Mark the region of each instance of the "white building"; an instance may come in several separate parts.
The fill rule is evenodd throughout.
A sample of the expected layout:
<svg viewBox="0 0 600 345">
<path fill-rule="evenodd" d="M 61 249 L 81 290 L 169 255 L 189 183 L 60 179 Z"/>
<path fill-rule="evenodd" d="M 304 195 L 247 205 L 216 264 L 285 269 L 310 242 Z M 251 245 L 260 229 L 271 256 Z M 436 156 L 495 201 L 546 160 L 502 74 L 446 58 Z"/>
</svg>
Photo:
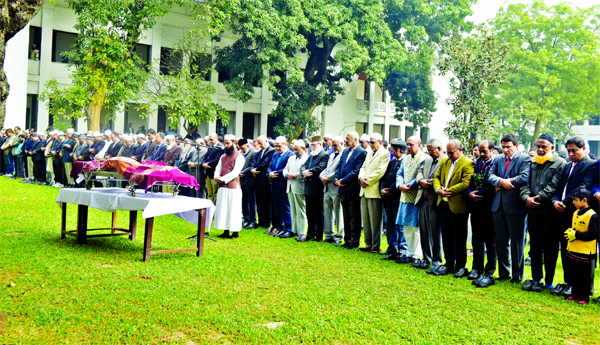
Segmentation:
<svg viewBox="0 0 600 345">
<path fill-rule="evenodd" d="M 34 19 L 7 44 L 7 53 L 4 67 L 11 87 L 7 105 L 6 127 L 18 125 L 22 127 L 44 129 L 53 123 L 46 105 L 37 98 L 47 81 L 54 77 L 61 84 L 69 84 L 69 70 L 60 55 L 75 42 L 76 32 L 73 27 L 76 21 L 75 15 L 63 0 L 59 0 L 54 4 L 48 2 Z M 443 103 L 449 94 L 447 83 L 442 77 L 432 76 L 438 96 L 437 111 L 428 129 L 415 131 L 411 123 L 394 120 L 394 104 L 374 82 L 366 82 L 366 75 L 357 76 L 353 81 L 345 84 L 346 90 L 345 95 L 339 95 L 334 105 L 329 107 L 318 107 L 314 112 L 322 124 L 322 133 L 331 133 L 344 136 L 348 131 L 355 130 L 360 134 L 365 133 L 379 132 L 388 140 L 393 137 L 407 138 L 412 135 L 420 135 L 423 141 L 435 137 L 446 141 L 443 129 L 450 116 L 449 107 Z M 209 81 L 217 91 L 212 99 L 232 114 L 229 124 L 225 129 L 220 122 L 202 124 L 199 129 L 201 136 L 215 131 L 220 134 L 227 132 L 250 138 L 263 134 L 273 136 L 274 118 L 267 115 L 276 107 L 266 86 L 256 87 L 254 97 L 245 104 L 229 97 L 222 83 L 223 76 L 213 71 Z M 154 65 L 159 64 L 160 58 L 172 48 L 190 26 L 190 22 L 183 10 L 175 9 L 159 21 L 140 41 L 137 51 L 144 60 Z M 135 130 L 143 125 L 147 128 L 165 129 L 171 124 L 164 111 L 160 108 L 148 118 L 141 117 L 134 104 L 128 104 L 123 112 L 119 113 L 110 126 L 115 132 L 122 132 L 130 122 Z M 72 122 L 78 131 L 87 131 L 87 126 L 83 118 Z M 217 44 L 230 44 L 235 38 L 225 37 Z M 106 126 L 106 118 L 101 116 L 102 128 Z M 185 130 L 181 127 L 178 132 L 185 135 Z"/>
<path fill-rule="evenodd" d="M 600 157 L 600 115 L 597 115 L 590 120 L 586 120 L 583 124 L 579 125 L 573 126 L 573 133 L 583 138 L 589 146 L 590 152 L 594 154 L 596 157 Z"/>
</svg>

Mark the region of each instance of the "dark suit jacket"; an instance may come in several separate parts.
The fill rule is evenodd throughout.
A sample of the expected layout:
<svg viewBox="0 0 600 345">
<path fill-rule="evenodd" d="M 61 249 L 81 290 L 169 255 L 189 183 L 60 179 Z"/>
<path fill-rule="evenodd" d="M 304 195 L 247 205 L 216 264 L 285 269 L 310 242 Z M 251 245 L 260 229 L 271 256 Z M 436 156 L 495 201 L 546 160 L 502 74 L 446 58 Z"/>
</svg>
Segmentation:
<svg viewBox="0 0 600 345">
<path fill-rule="evenodd" d="M 254 186 L 256 180 L 255 176 L 251 172 L 255 163 L 255 157 L 257 157 L 257 152 L 258 152 L 255 148 L 251 146 L 248 152 L 245 156 L 245 162 L 241 172 L 244 176 L 240 178 L 240 182 L 242 186 Z"/>
<path fill-rule="evenodd" d="M 483 161 L 477 158 L 475 172 L 472 177 L 470 186 L 467 192 L 467 197 L 472 191 L 477 191 L 477 195 L 483 196 L 482 200 L 477 201 L 470 199 L 471 213 L 478 214 L 491 212 L 491 207 L 496 193 L 495 188 L 488 183 L 489 174 L 495 160 L 489 160 L 486 164 L 483 170 Z M 481 178 L 481 183 L 476 182 L 476 176 Z"/>
<path fill-rule="evenodd" d="M 528 183 L 529 177 L 531 157 L 526 154 L 517 151 L 511 161 L 507 171 L 506 169 L 507 156 L 503 155 L 496 156 L 487 181 L 494 187 L 500 187 L 500 180 L 506 178 L 510 179 L 515 188 L 508 190 L 501 188 L 496 194 L 493 200 L 491 208 L 493 212 L 499 211 L 501 206 L 504 212 L 508 214 L 526 214 L 527 211 L 525 202 L 520 197 L 520 187 Z"/>
<path fill-rule="evenodd" d="M 155 161 L 163 161 L 164 155 L 166 151 L 167 145 L 163 142 L 162 144 L 155 146 L 155 148 L 151 156 L 147 158 L 148 160 Z"/>
<path fill-rule="evenodd" d="M 316 156 L 309 155 L 309 157 L 306 161 L 301 168 L 301 171 L 308 170 L 314 174 L 308 177 L 304 177 L 304 195 L 323 195 L 323 184 L 319 177 L 322 171 L 326 168 L 329 157 L 328 153 L 322 149 Z"/>
<path fill-rule="evenodd" d="M 273 156 L 275 152 L 273 147 L 269 146 L 264 150 L 261 150 L 257 152 L 253 163 L 253 168 L 261 173 L 257 175 L 257 179 L 256 183 L 261 186 L 265 188 L 269 187 L 270 183 L 267 171 L 270 166 Z M 262 152 L 264 151 L 264 155 Z"/>
<path fill-rule="evenodd" d="M 119 152 L 123 145 L 121 141 L 117 141 L 116 143 L 112 142 L 111 145 L 107 151 L 105 155 L 106 158 L 108 156 L 113 157 L 117 157 Z"/>
<path fill-rule="evenodd" d="M 96 142 L 93 142 L 89 149 L 93 149 L 96 151 L 93 153 L 89 152 L 90 158 L 92 158 L 96 156 L 97 154 L 101 152 L 104 147 L 106 143 L 104 140 L 100 140 Z"/>
<path fill-rule="evenodd" d="M 170 149 L 172 150 L 168 150 L 167 151 L 165 147 L 165 152 L 163 158 L 163 162 L 168 166 L 174 166 L 175 161 L 179 156 L 181 152 L 181 148 L 177 145 L 175 145 Z"/>
<path fill-rule="evenodd" d="M 380 179 L 379 184 L 379 189 L 382 190 L 388 188 L 392 195 L 384 195 L 384 201 L 393 200 L 399 202 L 401 192 L 396 186 L 396 176 L 401 164 L 403 158 L 399 159 L 399 160 L 395 158 L 390 161 L 388 165 L 384 176 Z"/>
<path fill-rule="evenodd" d="M 32 155 L 32 160 L 36 161 L 43 160 L 44 160 L 44 151 L 41 150 L 43 146 L 43 141 L 38 139 L 38 140 L 33 143 L 30 149 L 30 152 L 34 152 L 36 153 Z M 89 151 L 86 151 L 88 154 L 89 156 Z"/>
<path fill-rule="evenodd" d="M 286 193 L 287 185 L 287 181 L 283 175 L 283 171 L 287 163 L 288 159 L 294 155 L 290 149 L 288 149 L 282 154 L 278 152 L 274 154 L 269 167 L 267 170 L 267 174 L 274 172 L 279 174 L 277 178 L 271 179 L 272 190 L 279 192 Z M 281 156 L 281 159 L 278 158 Z"/>
<path fill-rule="evenodd" d="M 156 143 L 154 140 L 150 140 L 145 143 L 146 147 L 146 150 L 143 155 L 141 160 L 139 161 L 149 160 L 152 155 L 157 144 Z"/>
<path fill-rule="evenodd" d="M 149 143 L 145 142 L 140 146 L 137 146 L 135 150 L 135 154 L 133 156 L 137 161 L 141 162 L 146 150 L 148 144 Z"/>
<path fill-rule="evenodd" d="M 354 196 L 358 197 L 359 195 L 361 186 L 358 180 L 358 175 L 366 157 L 367 153 L 360 145 L 353 149 L 354 151 L 348 160 L 349 148 L 344 149 L 338 166 L 336 169 L 335 181 L 341 180 L 341 184 L 346 185 L 339 188 L 339 194 L 342 195 Z"/>
<path fill-rule="evenodd" d="M 597 162 L 591 159 L 586 155 L 575 166 L 569 178 L 569 173 L 573 164 L 572 161 L 566 164 L 563 171 L 561 181 L 552 200 L 562 201 L 565 206 L 570 210 L 572 210 L 571 215 L 574 211 L 574 206 L 572 206 L 572 195 L 573 190 L 580 186 L 583 186 L 591 191 L 596 183 L 598 182 L 598 167 Z M 564 200 L 562 197 L 566 185 L 566 191 Z"/>
<path fill-rule="evenodd" d="M 214 147 L 209 147 L 207 152 L 203 160 L 201 165 L 205 163 L 209 165 L 210 169 L 205 169 L 207 175 L 210 179 L 214 179 L 214 172 L 217 165 L 221 157 L 226 151 L 216 146 L 212 146 Z"/>
</svg>

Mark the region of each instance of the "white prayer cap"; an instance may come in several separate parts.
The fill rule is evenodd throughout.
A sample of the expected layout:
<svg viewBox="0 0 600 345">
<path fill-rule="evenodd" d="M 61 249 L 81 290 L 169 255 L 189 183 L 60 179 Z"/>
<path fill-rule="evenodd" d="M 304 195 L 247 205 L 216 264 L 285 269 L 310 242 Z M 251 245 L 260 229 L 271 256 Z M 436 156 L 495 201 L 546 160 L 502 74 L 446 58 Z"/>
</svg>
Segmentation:
<svg viewBox="0 0 600 345">
<path fill-rule="evenodd" d="M 57 135 L 58 133 L 58 131 L 57 130 L 53 130 L 51 133 L 51 135 Z"/>
<path fill-rule="evenodd" d="M 224 136 L 224 140 L 228 140 L 235 141 L 236 139 L 235 135 L 231 134 L 227 134 Z"/>
<path fill-rule="evenodd" d="M 57 135 L 62 136 L 64 136 L 64 132 L 60 131 L 59 132 L 58 130 Z"/>
<path fill-rule="evenodd" d="M 377 140 L 378 141 L 382 141 L 383 139 L 382 135 L 379 133 L 372 133 L 370 136 L 370 138 L 373 138 Z"/>
<path fill-rule="evenodd" d="M 201 138 L 197 138 L 195 142 L 199 144 L 204 144 L 204 140 Z"/>
<path fill-rule="evenodd" d="M 95 137 L 100 137 L 103 135 L 99 132 L 94 132 L 93 135 Z"/>
<path fill-rule="evenodd" d="M 370 137 L 369 135 L 365 133 L 366 134 L 364 134 L 361 136 L 359 141 L 369 141 Z"/>
<path fill-rule="evenodd" d="M 143 134 L 138 134 L 137 137 L 140 138 L 145 138 L 145 135 Z"/>
<path fill-rule="evenodd" d="M 282 143 L 287 143 L 287 138 L 284 136 L 280 136 L 275 139 L 275 143 L 279 144 Z"/>
<path fill-rule="evenodd" d="M 73 134 L 74 133 L 74 129 L 72 128 L 68 128 L 70 129 L 67 129 L 66 133 L 69 134 Z"/>
<path fill-rule="evenodd" d="M 332 139 L 333 135 L 330 133 L 325 133 L 323 136 L 323 138 L 327 138 Z"/>
<path fill-rule="evenodd" d="M 39 137 L 39 135 L 44 135 L 45 137 L 46 133 L 42 131 L 38 131 L 37 133 Z"/>
<path fill-rule="evenodd" d="M 132 141 L 132 138 L 131 137 L 127 135 L 123 135 L 122 138 L 124 140 L 128 141 Z"/>
<path fill-rule="evenodd" d="M 333 141 L 337 141 L 339 143 L 344 142 L 344 139 L 340 136 L 336 136 L 332 138 Z"/>
<path fill-rule="evenodd" d="M 26 134 L 29 133 L 29 130 L 26 129 L 25 132 Z"/>
<path fill-rule="evenodd" d="M 175 138 L 175 136 L 170 134 L 171 135 L 168 135 L 164 138 L 167 140 L 171 139 L 174 140 Z"/>
<path fill-rule="evenodd" d="M 112 131 L 110 130 L 106 130 L 104 133 L 105 136 L 108 136 L 112 134 Z"/>
<path fill-rule="evenodd" d="M 298 140 L 292 145 L 297 146 L 299 146 L 303 148 L 307 147 L 306 146 L 303 140 Z"/>
<path fill-rule="evenodd" d="M 205 136 L 204 139 L 205 141 L 209 140 L 209 136 Z"/>
</svg>

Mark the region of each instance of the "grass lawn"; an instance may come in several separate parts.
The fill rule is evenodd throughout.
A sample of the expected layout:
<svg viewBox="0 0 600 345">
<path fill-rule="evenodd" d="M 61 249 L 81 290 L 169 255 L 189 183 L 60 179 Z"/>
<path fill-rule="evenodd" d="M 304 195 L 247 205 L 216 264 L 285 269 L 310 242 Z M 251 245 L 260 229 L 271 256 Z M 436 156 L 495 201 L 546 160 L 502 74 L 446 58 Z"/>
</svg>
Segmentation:
<svg viewBox="0 0 600 345">
<path fill-rule="evenodd" d="M 520 287 L 503 281 L 488 289 L 476 289 L 465 279 L 430 276 L 410 266 L 380 261 L 379 256 L 335 247 L 324 243 L 305 243 L 269 237 L 260 229 L 242 232 L 239 240 L 206 241 L 204 257 L 198 259 L 193 252 L 152 256 L 149 263 L 142 262 L 143 222 L 139 213 L 137 240 L 132 242 L 125 237 L 90 239 L 86 245 L 78 245 L 72 237 L 60 240 L 60 210 L 55 201 L 59 189 L 45 186 L 29 185 L 0 176 L 0 307 L 9 317 L 8 325 L 0 337 L 0 344 L 91 343 L 126 343 L 145 344 L 168 343 L 250 343 L 289 344 L 304 343 L 349 344 L 367 343 L 464 344 L 599 344 L 600 307 L 596 305 L 583 306 L 543 293 L 523 292 Z M 183 248 L 191 243 L 185 238 L 195 233 L 195 226 L 172 216 L 156 217 L 153 250 Z M 110 225 L 110 214 L 90 209 L 89 227 L 105 227 Z M 67 229 L 75 229 L 76 209 L 70 206 Z M 119 212 L 118 225 L 127 227 L 129 214 Z"/>
</svg>

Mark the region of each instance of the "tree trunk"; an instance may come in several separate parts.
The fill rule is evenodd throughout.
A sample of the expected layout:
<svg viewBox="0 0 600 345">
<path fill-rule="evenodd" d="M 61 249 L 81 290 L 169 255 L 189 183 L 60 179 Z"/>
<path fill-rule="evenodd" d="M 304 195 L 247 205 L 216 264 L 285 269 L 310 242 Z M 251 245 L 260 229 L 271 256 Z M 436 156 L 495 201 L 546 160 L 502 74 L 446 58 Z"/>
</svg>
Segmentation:
<svg viewBox="0 0 600 345">
<path fill-rule="evenodd" d="M 92 97 L 92 102 L 88 106 L 86 110 L 88 129 L 94 132 L 100 132 L 101 130 L 100 122 L 101 112 L 108 89 L 108 83 L 102 83 L 98 88 Z"/>
<path fill-rule="evenodd" d="M 291 142 L 291 140 L 297 139 L 305 128 L 300 124 L 296 123 L 297 124 L 294 124 L 296 135 L 293 137 L 287 139 Z M 315 104 L 308 110 L 306 119 L 308 120 L 312 115 L 317 106 L 317 104 Z"/>
<path fill-rule="evenodd" d="M 539 138 L 541 129 L 541 122 L 540 118 L 537 118 L 535 123 L 535 127 L 533 136 L 532 140 L 532 144 Z"/>
<path fill-rule="evenodd" d="M 34 17 L 44 4 L 46 0 L 0 0 L 0 127 L 4 126 L 5 115 L 6 111 L 6 102 L 9 92 L 9 85 L 3 67 L 5 56 L 5 48 L 8 41 L 22 29 L 26 26 L 29 21 Z"/>
</svg>

